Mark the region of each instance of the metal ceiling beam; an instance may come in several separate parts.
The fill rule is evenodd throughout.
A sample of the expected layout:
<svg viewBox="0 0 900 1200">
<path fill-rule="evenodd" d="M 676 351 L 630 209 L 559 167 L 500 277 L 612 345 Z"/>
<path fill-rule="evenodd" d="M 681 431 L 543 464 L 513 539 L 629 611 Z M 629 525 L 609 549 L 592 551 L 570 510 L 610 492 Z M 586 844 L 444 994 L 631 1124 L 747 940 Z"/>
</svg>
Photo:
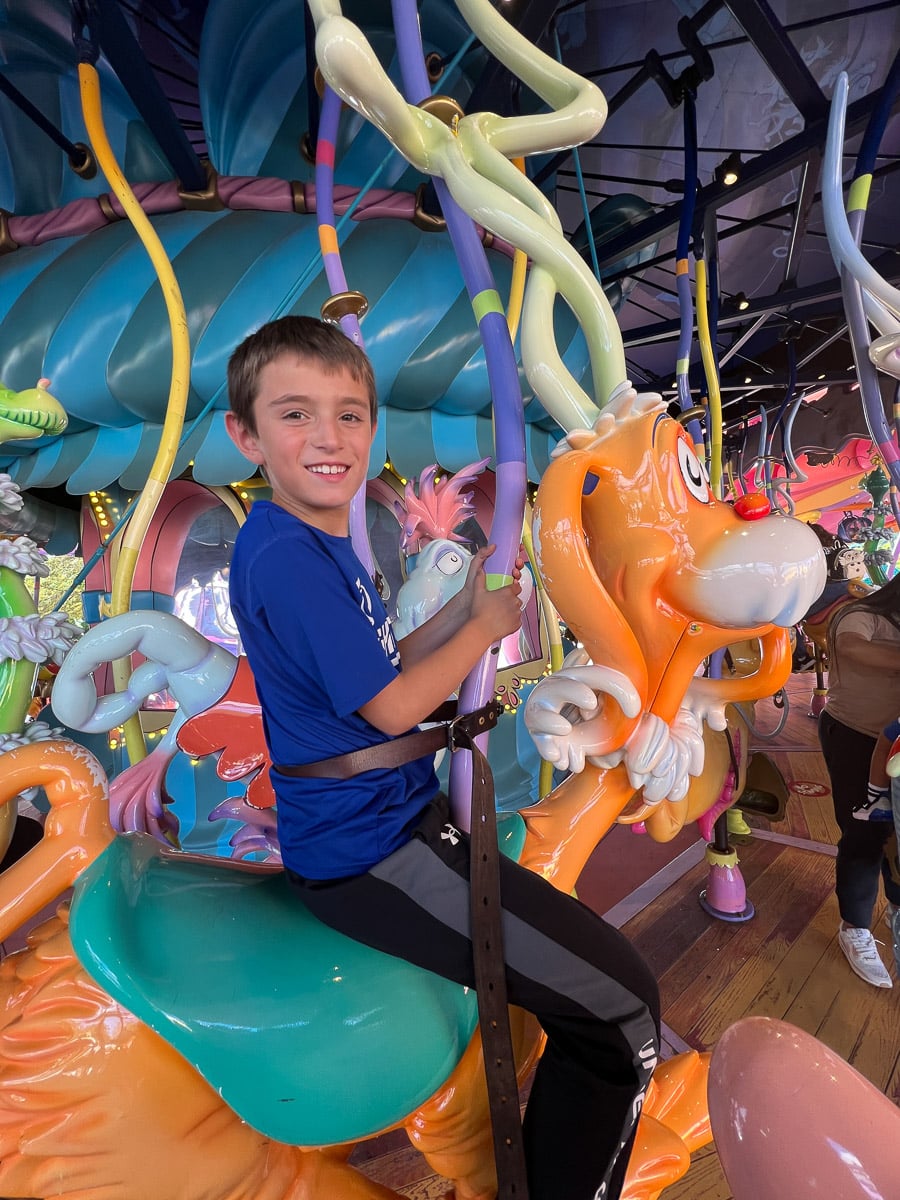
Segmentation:
<svg viewBox="0 0 900 1200">
<path fill-rule="evenodd" d="M 719 330 L 740 326 L 763 315 L 790 309 L 795 310 L 834 300 L 841 297 L 840 280 L 836 277 L 826 282 L 787 290 L 752 300 L 748 308 L 738 313 L 723 315 L 718 319 Z M 678 338 L 681 323 L 677 319 L 660 322 L 621 332 L 626 350 L 642 345 L 663 344 Z M 897 254 L 889 252 L 873 262 L 873 268 L 894 286 L 900 281 L 900 267 Z"/>
<path fill-rule="evenodd" d="M 737 183 L 729 187 L 714 182 L 697 190 L 697 209 L 710 208 L 717 209 L 748 193 L 791 170 L 806 160 L 812 150 L 824 146 L 828 119 L 823 117 L 807 126 L 804 130 L 746 164 Z M 632 253 L 677 231 L 681 204 L 677 202 L 646 218 L 613 237 L 597 243 L 598 260 L 600 268 L 614 264 Z M 878 104 L 883 88 L 850 104 L 847 111 L 846 137 L 852 137 L 864 128 L 871 112 Z M 899 100 L 892 111 L 900 108 Z"/>
<path fill-rule="evenodd" d="M 718 364 L 720 371 L 732 357 L 736 355 L 757 331 L 768 321 L 770 314 L 764 313 L 756 318 L 750 326 L 720 355 Z"/>
<path fill-rule="evenodd" d="M 801 21 L 793 22 L 783 26 L 785 33 L 800 32 L 811 28 L 820 29 L 833 22 L 860 20 L 868 15 L 896 8 L 897 0 L 878 0 L 874 3 L 856 6 L 852 9 L 823 14 Z M 583 72 L 588 78 L 595 79 L 640 68 L 641 61 L 632 61 Z M 745 36 L 736 36 L 707 43 L 706 47 L 710 53 L 745 45 L 750 40 Z M 571 0 L 557 10 L 559 16 L 572 8 L 584 6 L 586 0 Z M 673 61 L 684 57 L 682 50 L 667 51 L 659 56 L 664 61 Z"/>
<path fill-rule="evenodd" d="M 752 384 L 738 384 L 724 383 L 719 386 L 722 393 L 739 393 L 748 394 L 771 390 L 777 390 L 783 394 L 786 380 L 782 377 L 774 377 L 770 380 L 754 380 Z M 851 372 L 849 375 L 829 376 L 824 380 L 799 378 L 795 386 L 797 391 L 803 391 L 841 386 L 857 382 Z M 704 387 L 692 386 L 690 390 L 692 394 L 704 395 Z M 676 390 L 670 387 L 662 389 L 664 395 Z M 735 400 L 727 401 L 727 405 L 735 403 L 740 397 Z"/>
<path fill-rule="evenodd" d="M 844 336 L 847 332 L 848 327 L 846 321 L 840 324 L 833 332 L 828 335 L 809 352 L 796 362 L 798 371 L 805 366 L 837 340 Z"/>
<path fill-rule="evenodd" d="M 821 154 L 816 148 L 809 156 L 802 169 L 801 182 L 798 191 L 785 263 L 784 279 L 782 285 L 783 289 L 795 287 L 803 248 L 807 234 L 811 209 L 816 198 L 822 158 Z"/>
<path fill-rule="evenodd" d="M 607 100 L 607 120 L 646 83 L 652 80 L 657 83 L 671 106 L 677 108 L 686 85 L 695 89 L 698 84 L 712 77 L 714 65 L 705 47 L 699 40 L 698 31 L 725 5 L 725 0 L 707 0 L 706 4 L 692 17 L 681 18 L 677 25 L 678 35 L 684 49 L 678 58 L 690 57 L 693 61 L 676 81 L 668 74 L 661 55 L 653 47 L 648 51 L 638 69 L 613 97 Z M 538 187 L 568 160 L 573 151 L 567 149 L 550 158 L 533 178 L 532 182 Z M 470 99 L 467 111 L 477 111 Z M 592 77 L 588 71 L 586 78 Z M 595 141 L 591 145 L 601 144 Z"/>
<path fill-rule="evenodd" d="M 726 0 L 726 5 L 802 116 L 806 125 L 823 117 L 827 110 L 827 100 L 795 47 L 765 0 Z"/>
</svg>

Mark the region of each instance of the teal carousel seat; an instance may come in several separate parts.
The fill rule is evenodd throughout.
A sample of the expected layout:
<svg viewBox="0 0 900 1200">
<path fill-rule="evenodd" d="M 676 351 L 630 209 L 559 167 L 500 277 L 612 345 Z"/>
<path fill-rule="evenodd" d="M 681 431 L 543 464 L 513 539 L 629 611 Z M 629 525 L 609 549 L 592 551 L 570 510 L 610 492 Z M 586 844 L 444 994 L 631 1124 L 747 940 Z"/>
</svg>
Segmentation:
<svg viewBox="0 0 900 1200">
<path fill-rule="evenodd" d="M 203 861 L 167 850 L 147 834 L 120 835 L 76 883 L 70 923 L 73 945 L 87 972 L 119 1002 L 178 1050 L 248 1125 L 276 1140 L 306 1147 L 354 1141 L 395 1125 L 438 1090 L 458 1062 L 478 1022 L 475 993 L 400 960 L 365 947 L 322 925 L 307 911 L 281 872 L 243 870 L 214 859 Z M 517 859 L 524 840 L 524 824 L 516 813 L 498 818 L 503 852 Z"/>
</svg>

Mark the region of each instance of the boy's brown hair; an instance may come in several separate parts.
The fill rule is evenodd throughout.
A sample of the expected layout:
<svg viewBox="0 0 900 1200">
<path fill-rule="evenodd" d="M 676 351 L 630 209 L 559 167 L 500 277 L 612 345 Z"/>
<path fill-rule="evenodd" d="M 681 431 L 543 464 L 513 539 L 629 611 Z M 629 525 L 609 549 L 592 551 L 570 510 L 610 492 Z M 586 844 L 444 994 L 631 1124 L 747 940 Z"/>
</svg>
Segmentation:
<svg viewBox="0 0 900 1200">
<path fill-rule="evenodd" d="M 373 369 L 368 356 L 337 327 L 308 316 L 288 315 L 267 323 L 246 338 L 232 353 L 227 366 L 227 379 L 230 408 L 240 423 L 252 433 L 256 433 L 254 406 L 261 372 L 269 363 L 284 354 L 294 354 L 299 358 L 316 360 L 328 374 L 344 369 L 368 391 L 372 426 L 377 422 L 377 395 Z"/>
</svg>

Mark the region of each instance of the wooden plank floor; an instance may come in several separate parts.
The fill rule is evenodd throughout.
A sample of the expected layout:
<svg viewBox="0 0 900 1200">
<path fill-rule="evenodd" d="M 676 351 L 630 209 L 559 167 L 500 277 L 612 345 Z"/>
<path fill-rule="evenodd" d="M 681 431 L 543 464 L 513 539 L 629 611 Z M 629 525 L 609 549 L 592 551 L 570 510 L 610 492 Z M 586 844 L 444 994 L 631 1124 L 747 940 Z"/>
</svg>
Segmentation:
<svg viewBox="0 0 900 1200">
<path fill-rule="evenodd" d="M 699 935 L 681 957 L 660 958 L 665 1020 L 691 1046 L 709 1049 L 726 1026 L 742 1016 L 761 1015 L 781 1018 L 811 1033 L 843 1057 L 895 1102 L 900 1105 L 900 1013 L 897 992 L 867 986 L 850 971 L 836 942 L 839 916 L 833 890 L 833 859 L 826 854 L 759 841 L 738 848 L 749 892 L 757 911 L 755 919 L 726 933 L 707 930 Z M 789 713 L 783 728 L 771 742 L 758 737 L 751 744 L 765 751 L 780 768 L 791 790 L 784 820 L 771 823 L 748 814 L 748 823 L 762 831 L 834 846 L 837 839 L 828 777 L 818 746 L 815 721 L 807 716 L 813 683 L 812 675 L 793 675 L 788 685 Z M 732 1200 L 713 1146 L 697 1154 L 686 1179 L 664 1192 L 666 1200 Z M 890 935 L 883 921 L 884 901 L 879 901 L 873 928 L 885 965 L 891 966 Z M 728 946 L 728 979 L 716 978 L 710 942 Z M 638 931 L 638 918 L 624 927 L 641 948 L 659 919 L 645 909 L 646 934 Z M 677 994 L 679 969 L 691 961 L 701 980 Z M 779 714 L 767 704 L 756 717 L 761 730 L 774 730 Z M 690 909 L 687 875 L 664 898 L 671 903 L 681 888 L 683 912 Z"/>
<path fill-rule="evenodd" d="M 789 712 L 776 737 L 767 740 L 764 734 L 775 730 L 782 714 L 770 704 L 760 706 L 752 745 L 768 754 L 788 782 L 790 796 L 784 818 L 776 823 L 748 814 L 757 835 L 738 845 L 741 869 L 756 913 L 752 920 L 737 925 L 717 921 L 704 912 L 697 899 L 707 880 L 704 862 L 694 865 L 621 926 L 652 965 L 660 984 L 664 1025 L 681 1041 L 697 1049 L 711 1049 L 725 1029 L 741 1016 L 764 1015 L 783 1019 L 818 1037 L 900 1105 L 900 990 L 875 989 L 863 983 L 849 969 L 836 942 L 839 916 L 833 890 L 833 847 L 837 839 L 828 779 L 818 746 L 815 721 L 807 716 L 814 676 L 794 674 L 788 684 Z M 355 1159 L 367 1173 L 414 1200 L 437 1200 L 446 1194 L 447 1184 L 435 1178 L 402 1134 L 392 1134 L 356 1151 Z M 697 1154 L 686 1179 L 664 1192 L 665 1200 L 731 1200 L 714 1147 Z M 621 899 L 621 882 L 610 881 L 611 904 L 601 908 L 604 889 L 593 880 L 578 891 L 592 907 L 604 912 Z M 890 966 L 892 957 L 880 900 L 874 929 L 885 963 Z M 643 879 L 660 868 L 659 848 L 647 852 L 650 865 Z M 640 858 L 644 839 L 631 838 L 627 854 Z M 640 873 L 631 862 L 628 872 L 629 887 Z M 818 843 L 815 849 L 795 843 Z"/>
</svg>

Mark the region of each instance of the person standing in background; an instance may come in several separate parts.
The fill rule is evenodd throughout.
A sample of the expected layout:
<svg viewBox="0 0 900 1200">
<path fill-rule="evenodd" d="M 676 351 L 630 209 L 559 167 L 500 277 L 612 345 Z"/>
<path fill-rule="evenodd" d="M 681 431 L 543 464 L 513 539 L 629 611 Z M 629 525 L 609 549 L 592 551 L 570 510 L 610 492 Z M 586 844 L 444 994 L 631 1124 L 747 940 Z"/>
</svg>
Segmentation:
<svg viewBox="0 0 900 1200">
<path fill-rule="evenodd" d="M 890 871 L 891 843 L 896 847 L 893 822 L 864 819 L 871 811 L 868 799 L 869 770 L 879 735 L 900 711 L 900 575 L 879 590 L 849 605 L 835 616 L 829 634 L 829 688 L 826 706 L 819 718 L 818 734 L 831 783 L 835 817 L 841 833 L 837 848 L 836 891 L 842 919 L 838 937 L 841 949 L 855 973 L 875 987 L 892 988 L 891 976 L 883 964 L 870 928 L 881 874 L 889 904 L 900 907 L 900 884 Z"/>
</svg>

